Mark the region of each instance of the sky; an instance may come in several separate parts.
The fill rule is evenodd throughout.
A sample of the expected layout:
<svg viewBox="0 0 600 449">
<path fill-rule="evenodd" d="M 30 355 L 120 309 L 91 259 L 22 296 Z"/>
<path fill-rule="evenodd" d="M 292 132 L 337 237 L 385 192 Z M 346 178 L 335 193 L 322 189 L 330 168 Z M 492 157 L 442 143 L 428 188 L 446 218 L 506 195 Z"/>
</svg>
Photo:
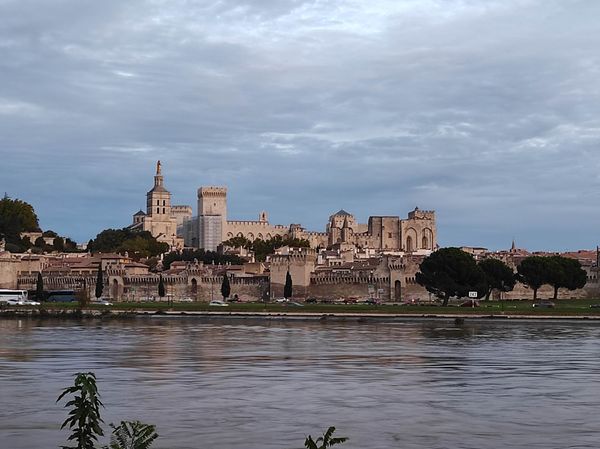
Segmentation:
<svg viewBox="0 0 600 449">
<path fill-rule="evenodd" d="M 260 210 L 267 210 L 272 224 L 300 223 L 309 230 L 323 231 L 329 215 L 343 208 L 365 223 L 370 215 L 404 216 L 416 207 L 435 211 L 440 246 L 483 246 L 495 250 L 509 247 L 513 238 L 519 247 L 535 250 L 576 250 L 600 245 L 600 20 L 600 2 L 593 0 L 257 0 L 253 1 L 129 0 L 0 0 L 0 191 L 34 205 L 42 226 L 84 243 L 103 229 L 127 226 L 134 212 L 145 208 L 145 194 L 152 186 L 156 161 L 160 159 L 173 204 L 196 205 L 196 190 L 203 185 L 227 185 L 230 219 L 256 219 Z"/>
</svg>

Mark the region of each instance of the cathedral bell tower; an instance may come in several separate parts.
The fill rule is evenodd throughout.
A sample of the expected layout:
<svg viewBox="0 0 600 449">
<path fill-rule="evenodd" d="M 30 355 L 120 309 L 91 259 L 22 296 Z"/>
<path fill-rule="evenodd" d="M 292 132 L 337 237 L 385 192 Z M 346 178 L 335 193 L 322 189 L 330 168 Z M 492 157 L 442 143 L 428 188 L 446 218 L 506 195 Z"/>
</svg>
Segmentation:
<svg viewBox="0 0 600 449">
<path fill-rule="evenodd" d="M 147 215 L 159 220 L 163 219 L 168 220 L 171 216 L 171 203 L 170 192 L 165 189 L 164 184 L 164 180 L 161 171 L 161 162 L 158 160 L 156 168 L 156 173 L 154 177 L 154 186 L 147 194 Z"/>
</svg>

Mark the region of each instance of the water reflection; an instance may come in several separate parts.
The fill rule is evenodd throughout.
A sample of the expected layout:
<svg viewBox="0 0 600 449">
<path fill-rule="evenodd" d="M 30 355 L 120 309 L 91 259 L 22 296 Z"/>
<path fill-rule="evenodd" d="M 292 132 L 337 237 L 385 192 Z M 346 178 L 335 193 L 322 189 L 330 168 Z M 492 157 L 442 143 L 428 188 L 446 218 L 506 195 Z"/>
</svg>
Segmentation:
<svg viewBox="0 0 600 449">
<path fill-rule="evenodd" d="M 304 437 L 334 423 L 342 434 L 352 437 L 346 448 L 409 448 L 598 447 L 599 345 L 600 327 L 586 322 L 498 322 L 470 321 L 460 326 L 451 321 L 405 321 L 390 323 L 348 323 L 233 321 L 205 321 L 188 318 L 145 318 L 132 321 L 87 322 L 16 320 L 0 321 L 0 430 L 5 448 L 59 447 L 66 435 L 57 429 L 66 412 L 54 403 L 59 391 L 71 381 L 73 372 L 95 370 L 106 409 L 104 416 L 106 423 L 135 418 L 157 424 L 161 435 L 156 448 L 301 448 Z"/>
</svg>

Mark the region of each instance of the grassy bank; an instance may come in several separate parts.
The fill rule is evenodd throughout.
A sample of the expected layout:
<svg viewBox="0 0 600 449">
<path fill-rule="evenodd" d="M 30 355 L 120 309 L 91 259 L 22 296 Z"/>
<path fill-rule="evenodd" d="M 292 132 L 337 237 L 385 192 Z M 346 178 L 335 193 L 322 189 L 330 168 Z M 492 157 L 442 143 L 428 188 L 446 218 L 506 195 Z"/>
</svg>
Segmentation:
<svg viewBox="0 0 600 449">
<path fill-rule="evenodd" d="M 307 313 L 330 314 L 339 313 L 409 315 L 493 315 L 504 316 L 508 315 L 559 316 L 600 316 L 600 308 L 589 307 L 595 304 L 600 304 L 600 300 L 557 300 L 554 308 L 533 308 L 533 301 L 501 301 L 481 302 L 480 306 L 475 308 L 463 307 L 453 304 L 446 307 L 431 305 L 409 305 L 391 304 L 377 305 L 355 304 L 306 304 L 302 307 L 288 304 L 270 303 L 233 303 L 226 307 L 209 306 L 207 302 L 181 303 L 175 303 L 169 306 L 166 302 L 128 303 L 115 303 L 111 306 L 90 305 L 86 309 L 99 311 L 130 312 L 139 311 L 210 312 L 233 313 L 237 312 L 256 313 Z M 39 307 L 48 312 L 62 310 L 76 310 L 79 306 L 75 303 L 46 303 Z M 17 310 L 23 308 L 18 306 L 4 307 L 3 310 Z"/>
</svg>

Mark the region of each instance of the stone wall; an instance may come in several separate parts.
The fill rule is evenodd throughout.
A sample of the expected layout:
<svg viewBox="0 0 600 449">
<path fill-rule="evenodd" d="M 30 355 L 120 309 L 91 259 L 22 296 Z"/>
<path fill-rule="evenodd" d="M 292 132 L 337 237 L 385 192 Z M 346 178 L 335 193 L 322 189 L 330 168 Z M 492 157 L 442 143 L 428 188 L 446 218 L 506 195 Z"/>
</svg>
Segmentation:
<svg viewBox="0 0 600 449">
<path fill-rule="evenodd" d="M 17 288 L 17 277 L 18 269 L 20 265 L 20 261 L 9 257 L 0 257 L 0 288 L 11 289 Z"/>
</svg>

